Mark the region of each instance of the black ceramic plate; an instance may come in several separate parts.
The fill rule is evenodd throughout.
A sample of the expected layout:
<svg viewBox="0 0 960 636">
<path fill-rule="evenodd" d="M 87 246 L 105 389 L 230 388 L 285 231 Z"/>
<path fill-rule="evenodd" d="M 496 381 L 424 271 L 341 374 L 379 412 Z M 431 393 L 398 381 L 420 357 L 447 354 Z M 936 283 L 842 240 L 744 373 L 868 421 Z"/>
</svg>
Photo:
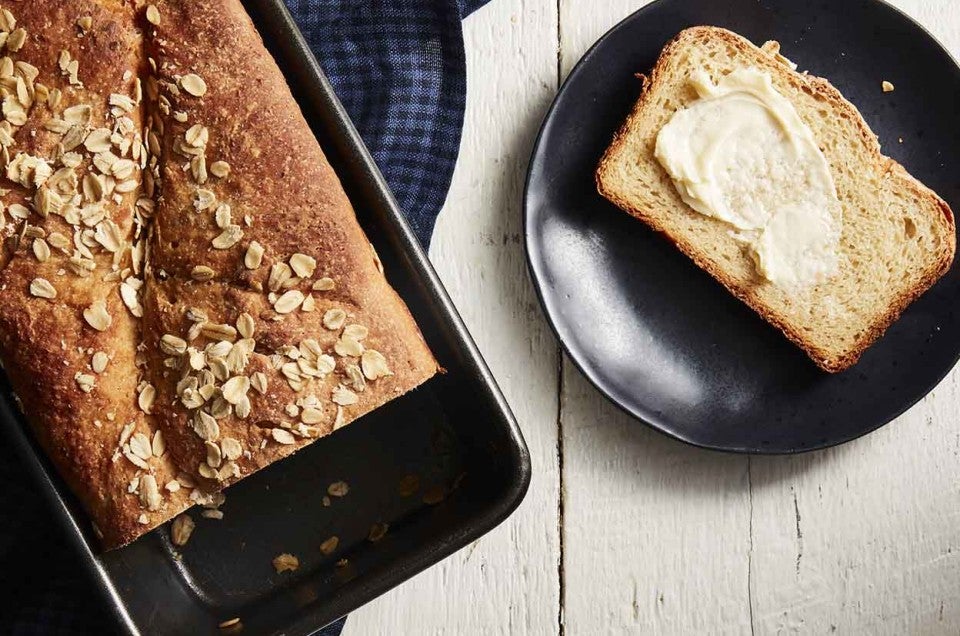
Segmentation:
<svg viewBox="0 0 960 636">
<path fill-rule="evenodd" d="M 960 270 L 958 266 L 908 310 L 851 370 L 832 376 L 817 369 L 805 355 L 662 238 L 597 195 L 593 182 L 595 165 L 640 92 L 633 74 L 650 70 L 664 44 L 685 27 L 707 24 L 729 28 L 758 43 L 775 38 L 800 69 L 829 78 L 861 111 L 886 152 L 960 211 L 960 71 L 948 53 L 923 29 L 897 10 L 878 0 L 804 2 L 782 0 L 659 0 L 630 16 L 604 36 L 582 59 L 562 88 L 545 121 L 532 158 L 525 200 L 526 243 L 531 270 L 546 312 L 564 348 L 586 376 L 612 401 L 653 427 L 682 440 L 713 449 L 761 453 L 799 452 L 838 444 L 879 428 L 918 401 L 944 377 L 960 356 Z M 897 91 L 883 94 L 881 81 L 891 80 Z"/>
</svg>

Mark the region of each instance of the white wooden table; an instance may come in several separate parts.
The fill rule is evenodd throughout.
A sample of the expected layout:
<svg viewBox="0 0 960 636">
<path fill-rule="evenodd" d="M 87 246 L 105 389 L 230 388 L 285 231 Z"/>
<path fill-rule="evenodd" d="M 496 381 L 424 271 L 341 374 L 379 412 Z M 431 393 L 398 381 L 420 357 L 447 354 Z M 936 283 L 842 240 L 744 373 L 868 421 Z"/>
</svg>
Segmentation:
<svg viewBox="0 0 960 636">
<path fill-rule="evenodd" d="M 718 633 L 959 634 L 960 623 L 960 369 L 954 372 L 916 407 L 880 431 L 836 449 L 794 457 L 749 458 L 699 451 L 654 433 L 609 405 L 562 354 L 544 319 L 527 274 L 522 245 L 521 196 L 526 167 L 539 124 L 562 79 L 591 44 L 615 23 L 647 2 L 643 0 L 495 0 L 465 21 L 469 92 L 463 145 L 451 192 L 430 255 L 515 412 L 532 453 L 535 473 L 527 499 L 507 522 L 471 546 L 351 615 L 344 634 L 485 634 Z M 960 0 L 897 0 L 893 3 L 921 22 L 960 59 Z"/>
</svg>

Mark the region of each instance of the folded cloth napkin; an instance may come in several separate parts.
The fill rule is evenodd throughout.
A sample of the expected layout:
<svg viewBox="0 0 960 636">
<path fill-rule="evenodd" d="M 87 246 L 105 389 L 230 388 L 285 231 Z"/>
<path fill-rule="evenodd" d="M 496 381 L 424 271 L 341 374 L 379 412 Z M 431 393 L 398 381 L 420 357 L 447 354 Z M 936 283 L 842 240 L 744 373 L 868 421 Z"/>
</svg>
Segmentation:
<svg viewBox="0 0 960 636">
<path fill-rule="evenodd" d="M 427 247 L 437 215 L 445 199 L 459 148 L 466 90 L 461 20 L 489 0 L 285 0 L 386 178 L 418 238 Z M 7 580 L 16 580 L 0 598 L 0 632 L 18 635 L 107 633 L 110 621 L 71 551 L 64 547 L 59 529 L 50 525 L 46 505 L 37 498 L 20 462 L 6 445 L 0 443 L 0 570 Z M 343 619 L 321 631 L 320 636 L 336 636 L 343 627 Z"/>
<path fill-rule="evenodd" d="M 444 203 L 460 145 L 466 91 L 465 66 L 461 19 L 489 0 L 285 0 L 386 179 L 419 240 L 427 247 L 439 209 Z"/>
</svg>

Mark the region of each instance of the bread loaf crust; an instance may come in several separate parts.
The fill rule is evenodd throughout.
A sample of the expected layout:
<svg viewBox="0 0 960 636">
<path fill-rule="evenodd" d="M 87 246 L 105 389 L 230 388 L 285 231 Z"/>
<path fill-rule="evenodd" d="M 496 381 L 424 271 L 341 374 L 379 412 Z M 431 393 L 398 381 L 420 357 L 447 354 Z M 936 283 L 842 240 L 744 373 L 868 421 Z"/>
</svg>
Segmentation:
<svg viewBox="0 0 960 636">
<path fill-rule="evenodd" d="M 61 104 L 35 100 L 24 125 L 15 127 L 8 153 L 50 158 L 54 170 L 66 165 L 60 150 L 68 133 L 57 129 L 69 106 L 92 106 L 79 153 L 77 196 L 89 204 L 81 175 L 113 171 L 113 160 L 135 156 L 136 143 L 157 147 L 143 167 L 113 181 L 130 180 L 133 189 L 102 198 L 104 212 L 125 245 L 115 255 L 92 240 L 94 224 L 72 223 L 58 213 L 40 214 L 36 197 L 42 185 L 4 182 L 3 204 L 23 204 L 30 213 L 25 222 L 5 216 L 0 231 L 8 248 L 0 255 L 0 357 L 39 443 L 90 516 L 106 549 L 124 545 L 197 503 L 216 504 L 218 491 L 420 385 L 439 370 L 407 307 L 391 287 L 339 181 L 239 0 L 161 0 L 151 3 L 154 21 L 147 20 L 147 2 L 112 0 L 37 0 L 6 4 L 27 36 L 21 49 L 6 54 L 37 67 L 36 83 L 63 91 Z M 220 418 L 216 464 L 233 463 L 230 473 L 206 478 L 199 471 L 214 451 L 196 433 L 176 387 L 187 364 L 161 348 L 163 335 L 186 336 L 189 310 L 203 310 L 212 322 L 235 326 L 246 312 L 257 344 L 239 375 L 270 377 L 263 393 L 250 389 L 250 415 Z M 306 339 L 313 339 L 337 364 L 324 378 L 307 378 L 296 391 L 276 366 Z M 281 314 L 266 288 L 273 264 L 292 262 L 296 253 L 305 272 L 291 287 L 314 299 Z M 220 231 L 212 210 L 197 210 L 195 203 L 201 186 L 232 206 L 232 217 L 243 229 L 243 238 L 228 249 L 211 246 Z M 204 126 L 208 163 L 225 162 L 202 183 L 175 148 L 197 124 Z M 104 126 L 115 133 L 125 95 L 136 103 L 123 116 L 132 122 L 122 144 L 116 139 L 100 140 L 116 156 L 95 158 L 95 130 Z M 87 275 L 73 274 L 69 260 L 86 229 L 93 270 Z M 351 323 L 363 332 L 349 355 L 333 353 L 346 328 Z M 245 266 L 245 251 L 254 240 L 266 249 L 258 268 Z M 136 278 L 140 318 L 120 291 L 123 283 Z M 380 353 L 387 368 L 361 366 L 361 349 Z M 334 330 L 324 319 L 329 309 L 343 310 L 343 323 Z M 299 414 L 307 394 L 318 400 L 309 419 Z M 131 244 L 150 249 L 137 269 Z M 333 402 L 333 393 L 349 386 L 354 397 Z M 213 341 L 202 335 L 189 341 L 201 350 Z M 99 302 L 109 319 L 87 313 Z M 66 237 L 63 249 L 55 248 L 54 232 Z M 211 268 L 210 277 L 195 274 L 199 265 Z M 0 31 L 9 19 L 0 13 Z"/>
<path fill-rule="evenodd" d="M 338 408 L 328 397 L 345 379 L 341 373 L 332 373 L 310 390 L 321 397 L 323 420 L 312 424 L 323 436 L 421 384 L 437 372 L 437 365 L 407 308 L 382 275 L 374 249 L 358 224 L 349 199 L 294 100 L 279 69 L 266 50 L 239 0 L 156 0 L 161 22 L 147 42 L 147 51 L 160 65 L 159 80 L 174 83 L 177 77 L 193 72 L 206 80 L 209 89 L 202 99 L 170 95 L 171 110 L 187 113 L 186 123 L 164 115 L 162 183 L 163 198 L 158 202 L 151 256 L 154 272 L 165 271 L 166 278 L 152 277 L 147 281 L 147 354 L 154 377 L 163 376 L 165 357 L 157 342 L 163 334 L 182 335 L 190 323 L 185 317 L 188 308 L 201 308 L 213 321 L 233 324 L 242 312 L 255 318 L 257 347 L 247 370 L 270 377 L 266 394 L 251 390 L 252 414 L 247 418 L 228 417 L 219 421 L 221 437 L 236 438 L 249 453 L 236 460 L 242 475 L 207 485 L 212 488 L 228 485 L 312 442 L 316 438 L 298 438 L 295 444 L 277 444 L 270 431 L 297 419 L 285 411 L 300 398 L 271 366 L 273 352 L 311 337 L 339 363 L 353 359 L 336 356 L 333 351 L 342 330 L 331 330 L 322 323 L 328 309 L 343 309 L 347 315 L 346 324 L 359 324 L 369 330 L 363 346 L 380 352 L 390 363 L 391 376 L 367 382 L 357 404 Z M 230 203 L 234 219 L 252 218 L 241 243 L 233 250 L 211 250 L 210 214 L 183 213 L 194 203 L 197 184 L 174 158 L 173 144 L 198 122 L 210 128 L 209 161 L 226 160 L 232 168 L 228 178 L 217 181 L 218 195 Z M 316 310 L 277 316 L 265 294 L 272 265 L 286 262 L 294 252 L 317 257 L 317 274 L 335 280 L 336 289 L 314 293 Z M 206 456 L 203 440 L 183 424 L 168 426 L 169 445 L 177 462 L 202 481 L 195 468 Z M 176 379 L 157 382 L 159 415 L 166 422 L 183 422 L 186 412 L 177 400 Z M 266 250 L 261 265 L 255 270 L 246 269 L 239 258 L 252 239 Z M 213 280 L 198 284 L 191 280 L 191 269 L 201 263 L 216 271 Z"/>
<path fill-rule="evenodd" d="M 142 508 L 138 495 L 127 491 L 141 470 L 123 457 L 119 442 L 126 429 L 128 438 L 139 433 L 152 440 L 158 428 L 156 420 L 137 407 L 138 375 L 134 359 L 141 330 L 116 293 L 116 283 L 106 285 L 100 278 L 110 270 L 110 254 L 95 254 L 99 276 L 80 277 L 59 273 L 65 266 L 65 256 L 55 252 L 46 263 L 38 263 L 25 240 L 16 252 L 4 248 L 0 263 L 0 357 L 15 392 L 42 448 L 89 514 L 106 547 L 119 546 L 162 522 L 163 513 Z M 39 70 L 37 81 L 64 90 L 59 112 L 76 105 L 96 104 L 91 125 L 105 126 L 106 94 L 133 91 L 132 78 L 122 79 L 124 69 L 138 69 L 143 49 L 134 7 L 117 2 L 40 0 L 9 5 L 28 38 L 13 58 L 30 62 Z M 48 107 L 36 104 L 30 118 L 16 133 L 10 151 L 50 157 L 60 137 L 42 128 Z M 31 191 L 6 179 L 2 187 L 11 189 L 2 199 L 8 211 L 2 233 L 7 240 L 22 228 L 10 221 L 9 206 L 20 203 L 30 206 Z M 107 203 L 108 212 L 125 236 L 132 233 L 133 221 L 131 211 L 138 193 L 123 195 L 121 204 Z M 113 322 L 108 330 L 100 333 L 87 326 L 81 312 L 97 300 L 104 300 Z M 78 57 L 83 86 L 71 85 L 59 70 L 58 57 L 63 49 Z M 49 240 L 53 231 L 72 237 L 70 226 L 54 215 L 42 218 L 32 213 L 26 222 L 42 229 Z M 167 456 L 152 461 L 152 473 L 161 486 L 175 479 L 177 471 Z M 30 295 L 30 282 L 39 276 L 52 282 L 58 294 L 54 301 Z M 168 494 L 165 506 L 172 514 L 190 505 L 186 491 Z M 91 370 L 92 354 L 101 350 L 111 357 L 102 374 Z M 94 378 L 97 386 L 88 394 L 80 390 L 76 377 L 79 372 Z M 82 16 L 89 16 L 93 27 L 80 39 L 76 22 Z M 138 126 L 143 125 L 138 111 L 132 114 Z"/>
</svg>

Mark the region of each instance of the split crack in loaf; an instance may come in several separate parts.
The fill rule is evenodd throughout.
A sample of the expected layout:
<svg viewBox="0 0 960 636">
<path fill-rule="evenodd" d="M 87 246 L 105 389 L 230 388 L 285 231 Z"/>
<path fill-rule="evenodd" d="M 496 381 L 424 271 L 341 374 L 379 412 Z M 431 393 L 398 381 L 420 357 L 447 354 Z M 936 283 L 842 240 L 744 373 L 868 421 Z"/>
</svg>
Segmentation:
<svg viewBox="0 0 960 636">
<path fill-rule="evenodd" d="M 0 354 L 22 408 L 46 453 L 89 513 L 106 548 L 121 546 L 197 503 L 217 517 L 222 488 L 295 451 L 426 381 L 439 370 L 408 310 L 389 284 L 342 188 L 239 0 L 161 0 L 153 2 L 39 0 L 5 4 L 0 14 L 0 90 L 3 120 L 0 124 L 3 169 L 0 274 Z M 184 522 L 177 527 L 178 541 L 189 535 Z"/>
<path fill-rule="evenodd" d="M 733 32 L 714 27 L 694 27 L 681 32 L 664 49 L 649 77 L 644 78 L 642 95 L 601 160 L 595 176 L 599 192 L 610 201 L 664 235 L 698 265 L 800 347 L 825 371 L 835 372 L 850 368 L 899 316 L 903 310 L 949 270 L 956 248 L 954 216 L 946 202 L 909 174 L 900 164 L 881 154 L 878 140 L 856 109 L 827 80 L 796 71 L 772 41 L 759 48 Z M 821 201 L 839 201 L 841 221 L 825 214 L 820 225 L 840 235 L 821 242 L 807 226 L 817 220 L 810 215 L 789 226 L 799 232 L 780 231 L 777 245 L 795 248 L 800 236 L 813 239 L 810 252 L 820 252 L 826 266 L 809 269 L 825 278 L 799 288 L 780 285 L 761 275 L 767 264 L 759 250 L 759 263 L 733 224 L 694 210 L 694 197 L 683 198 L 671 176 L 657 158 L 658 136 L 678 112 L 689 112 L 700 97 L 692 80 L 697 74 L 711 81 L 700 81 L 700 92 L 721 93 L 719 85 L 749 74 L 767 78 L 772 94 L 753 88 L 752 97 L 768 95 L 773 102 L 788 101 L 777 117 L 800 120 L 816 142 L 807 154 L 808 177 L 824 159 L 832 179 L 822 178 Z M 793 211 L 809 211 L 810 198 L 791 192 L 789 197 L 777 191 L 766 197 L 793 205 Z M 752 180 L 739 194 L 755 195 L 765 186 L 802 182 L 789 176 L 776 180 Z M 785 217 L 799 217 L 780 208 L 763 230 L 764 234 Z M 770 154 L 747 157 L 765 169 Z M 795 268 L 805 264 L 799 259 L 790 259 Z M 743 173 L 754 166 L 745 160 Z M 823 157 L 814 156 L 818 144 Z"/>
</svg>

